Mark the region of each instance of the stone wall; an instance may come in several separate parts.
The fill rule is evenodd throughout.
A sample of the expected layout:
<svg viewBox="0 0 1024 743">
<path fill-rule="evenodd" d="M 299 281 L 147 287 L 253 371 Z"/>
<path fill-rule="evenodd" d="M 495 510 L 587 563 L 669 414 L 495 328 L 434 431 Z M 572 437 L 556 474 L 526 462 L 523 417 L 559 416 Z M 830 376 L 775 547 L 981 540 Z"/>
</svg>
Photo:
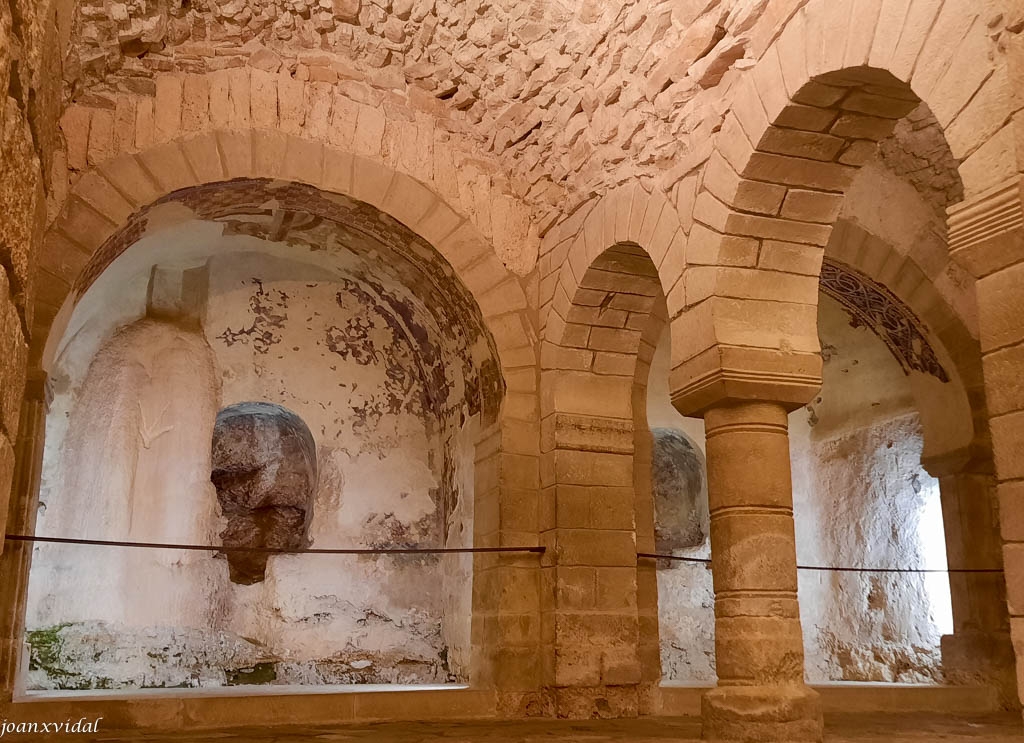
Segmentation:
<svg viewBox="0 0 1024 743">
<path fill-rule="evenodd" d="M 567 193 L 578 203 L 598 183 L 605 187 L 621 182 L 623 155 L 648 176 L 665 172 L 681 146 L 692 152 L 721 124 L 720 100 L 727 95 L 738 74 L 760 55 L 781 26 L 806 0 L 789 0 L 771 5 L 751 0 L 668 2 L 653 0 L 605 5 L 601 3 L 455 3 L 444 0 L 334 0 L 333 4 L 207 0 L 164 4 L 91 0 L 80 3 L 67 86 L 78 100 L 114 102 L 119 93 L 155 94 L 160 74 L 190 74 L 249 67 L 301 81 L 314 81 L 324 90 L 352 90 L 352 81 L 368 82 L 374 89 L 400 94 L 422 110 L 456 112 L 455 121 L 508 162 L 515 196 L 534 204 L 543 226 L 556 220 Z M 560 161 L 554 172 L 545 172 L 540 162 Z"/>
<path fill-rule="evenodd" d="M 35 252 L 41 243 L 47 215 L 47 181 L 59 146 L 56 122 L 62 109 L 60 55 L 56 53 L 58 32 L 69 32 L 69 19 L 46 12 L 51 3 L 37 3 L 26 0 L 3 0 L 0 4 L 0 208 L 5 216 L 0 229 L 0 386 L 3 390 L 0 420 L 0 525 L 7 523 L 7 499 L 12 482 L 14 463 L 13 445 L 18 432 L 18 416 L 25 379 L 35 280 Z"/>
<path fill-rule="evenodd" d="M 470 134 L 505 164 L 513 196 L 530 204 L 541 233 L 596 192 L 603 193 L 634 176 L 661 182 L 667 190 L 709 154 L 710 138 L 719 131 L 744 73 L 750 70 L 808 0 L 633 0 L 623 3 L 457 3 L 446 0 L 334 0 L 330 3 L 230 0 L 154 3 L 92 0 L 79 3 L 66 83 L 70 96 L 126 116 L 126 95 L 163 97 L 168 92 L 162 78 L 199 86 L 196 76 L 211 72 L 257 70 L 265 77 L 315 84 L 322 99 L 333 93 L 407 101 L 413 109 L 451 118 L 450 127 Z M 990 10 L 992 49 L 1003 33 L 1006 21 Z"/>
<path fill-rule="evenodd" d="M 654 448 L 652 486 L 655 508 L 656 552 L 706 560 L 711 555 L 708 529 L 706 465 L 704 454 L 704 427 L 702 419 L 682 417 L 671 404 L 668 386 L 670 358 L 670 339 L 667 330 L 660 340 L 651 365 L 647 401 L 647 419 L 655 437 L 684 442 L 691 447 L 685 461 L 664 461 L 672 450 Z M 702 564 L 663 560 L 658 562 L 658 607 L 663 681 L 713 682 L 715 678 L 714 627 L 714 598 L 711 569 Z M 678 470 L 682 477 L 658 477 L 659 470 L 669 475 Z M 694 539 L 682 539 L 686 531 L 690 531 Z M 681 487 L 687 488 L 690 492 L 680 492 Z"/>
<path fill-rule="evenodd" d="M 495 497 L 474 514 L 475 544 L 548 543 L 547 567 L 573 566 L 593 609 L 624 594 L 615 634 L 608 616 L 583 631 L 549 632 L 546 580 L 525 558 L 478 558 L 490 573 L 474 587 L 479 646 L 494 649 L 485 683 L 512 690 L 503 710 L 552 710 L 536 689 L 553 673 L 572 710 L 593 710 L 589 680 L 564 674 L 570 654 L 592 672 L 597 648 L 636 645 L 635 624 L 654 634 L 644 591 L 610 591 L 634 580 L 632 548 L 648 542 L 644 495 L 602 527 L 589 511 L 567 519 L 579 533 L 543 534 L 568 516 L 545 488 L 568 478 L 592 495 L 610 474 L 626 487 L 628 455 L 645 456 L 644 447 L 592 439 L 561 460 L 537 456 L 549 390 L 576 386 L 581 410 L 606 405 L 609 397 L 576 384 L 578 365 L 599 375 L 628 377 L 644 313 L 623 314 L 606 286 L 598 299 L 582 281 L 605 251 L 648 261 L 647 290 L 660 283 L 673 333 L 671 393 L 680 409 L 714 418 L 731 394 L 772 405 L 772 474 L 788 479 L 778 405 L 801 405 L 815 395 L 820 369 L 817 296 L 823 252 L 893 290 L 934 332 L 951 357 L 940 361 L 968 390 L 977 442 L 955 429 L 938 452 L 971 455 L 980 475 L 988 474 L 986 408 L 976 336 L 989 356 L 994 437 L 1005 513 L 1013 512 L 1018 368 L 1013 327 L 1019 234 L 1019 68 L 1004 64 L 1020 46 L 1021 10 L 1000 0 L 973 3 L 858 0 L 629 0 L 625 2 L 453 2 L 442 0 L 170 0 L 64 0 L 35 3 L 0 4 L 0 31 L 18 42 L 0 45 L 18 115 L 3 121 L 3 205 L 18 236 L 2 244 L 6 303 L 0 307 L 3 406 L 0 485 L 10 467 L 26 340 L 36 379 L 58 339 L 80 294 L 138 234 L 186 204 L 180 193 L 235 179 L 270 179 L 309 184 L 373 205 L 390 216 L 362 213 L 373 224 L 394 218 L 436 245 L 450 263 L 422 286 L 464 278 L 492 329 L 510 385 L 500 433 L 491 431 L 479 489 Z M 855 466 L 913 482 L 917 424 L 906 418 L 875 419 L 863 407 L 858 430 L 827 432 L 828 397 L 813 406 L 816 465 L 797 474 L 806 482 L 848 470 L 842 447 L 877 452 Z M 239 234 L 288 235 L 297 219 L 301 244 L 330 209 L 263 208 L 270 198 L 250 204 L 261 218 L 229 220 Z M 22 434 L 17 529 L 32 530 L 34 428 Z M 452 415 L 440 437 L 464 442 L 439 466 L 444 484 L 469 467 L 472 432 Z M 979 278 L 980 313 L 971 276 L 951 260 L 941 222 L 944 207 L 966 195 L 973 202 L 954 216 L 953 252 Z M 791 608 L 789 565 L 779 561 L 785 581 L 757 569 L 719 579 L 749 578 Z M 555 348 L 580 310 L 599 317 L 582 348 Z M 920 409 L 922 428 L 933 433 L 947 417 L 939 394 Z M 635 679 L 635 664 L 612 661 L 606 683 Z M 124 298 L 106 302 L 122 326 L 138 319 Z M 878 495 L 910 502 L 922 494 L 904 483 Z M 31 233 L 44 201 L 51 222 L 45 240 Z M 622 581 L 586 583 L 607 560 Z M 789 512 L 770 535 L 789 551 Z M 896 465 L 874 443 L 900 439 Z M 621 433 L 631 417 L 620 405 L 610 429 Z M 1013 238 L 991 250 L 990 236 L 1004 228 Z M 452 599 L 444 611 L 466 616 L 467 601 Z M 666 440 L 690 429 L 671 417 Z M 5 585 L 20 574 L 6 552 Z M 447 502 L 445 513 L 464 513 L 465 502 Z M 34 385 L 35 410 L 43 406 L 42 384 Z M 249 325 L 224 325 L 242 340 Z M 538 382 L 537 360 L 554 385 Z M 855 672 L 886 675 L 857 661 Z M 569 606 L 577 597 L 559 595 L 554 605 Z M 405 233 L 413 253 L 425 247 Z M 654 346 L 641 343 L 642 364 Z"/>
</svg>

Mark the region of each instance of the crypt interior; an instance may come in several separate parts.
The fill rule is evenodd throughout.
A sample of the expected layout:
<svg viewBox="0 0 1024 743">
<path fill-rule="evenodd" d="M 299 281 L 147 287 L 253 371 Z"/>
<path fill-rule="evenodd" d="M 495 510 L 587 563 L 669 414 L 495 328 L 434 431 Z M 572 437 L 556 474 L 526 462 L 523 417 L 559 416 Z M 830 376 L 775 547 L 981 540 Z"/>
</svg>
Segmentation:
<svg viewBox="0 0 1024 743">
<path fill-rule="evenodd" d="M 1006 0 L 0 0 L 0 467 L 0 716 L 5 723 L 102 718 L 103 740 L 590 741 L 1004 741 L 1020 739 L 1024 693 L 1024 2 Z"/>
</svg>

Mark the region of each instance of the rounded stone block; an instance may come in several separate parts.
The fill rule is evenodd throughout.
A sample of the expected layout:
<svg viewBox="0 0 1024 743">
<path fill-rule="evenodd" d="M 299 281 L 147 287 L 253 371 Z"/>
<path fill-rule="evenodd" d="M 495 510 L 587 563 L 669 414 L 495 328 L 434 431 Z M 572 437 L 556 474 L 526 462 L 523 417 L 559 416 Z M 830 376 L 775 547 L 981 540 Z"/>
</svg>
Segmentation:
<svg viewBox="0 0 1024 743">
<path fill-rule="evenodd" d="M 804 670 L 803 640 L 799 619 L 768 616 L 745 616 L 723 617 L 716 611 L 715 641 L 716 653 L 716 670 L 719 678 L 724 682 L 771 684 L 802 683 Z M 796 604 L 794 599 L 789 602 L 780 599 L 779 604 L 788 603 Z M 778 611 L 783 612 L 784 608 L 780 606 Z"/>
<path fill-rule="evenodd" d="M 735 346 L 721 342 L 720 308 L 726 300 L 714 298 L 673 320 L 672 326 L 674 368 L 670 375 L 673 405 L 685 416 L 703 416 L 718 406 L 768 400 L 777 402 L 786 410 L 793 410 L 812 400 L 821 386 L 821 356 L 816 347 L 813 351 L 790 350 L 782 351 L 765 346 Z M 689 331 L 694 331 L 702 344 L 709 346 L 686 356 L 676 351 L 678 346 L 684 346 Z M 761 333 L 759 328 L 754 328 L 765 340 L 755 340 L 753 335 L 749 343 L 771 343 L 776 333 Z M 748 301 L 747 308 L 754 314 L 762 311 L 760 307 L 751 307 Z M 817 336 L 808 336 L 812 344 Z"/>
<path fill-rule="evenodd" d="M 794 619 L 799 619 L 799 603 L 795 592 L 775 591 L 766 591 L 760 594 L 739 591 L 731 594 L 719 596 L 715 608 L 716 617 L 721 618 L 745 617 L 749 616 Z"/>
<path fill-rule="evenodd" d="M 791 514 L 764 512 L 754 515 L 745 511 L 712 516 L 711 529 L 712 546 L 716 547 L 714 584 L 717 592 L 727 587 L 732 590 L 766 590 L 796 592 L 797 586 L 793 518 Z"/>
<path fill-rule="evenodd" d="M 816 692 L 802 685 L 764 687 L 718 687 L 707 692 L 702 700 L 703 740 L 736 743 L 767 743 L 771 742 L 802 743 L 817 743 L 823 740 L 823 726 L 820 699 Z"/>
<path fill-rule="evenodd" d="M 295 549 L 305 546 L 317 479 L 316 445 L 308 427 L 297 415 L 278 405 L 261 402 L 238 403 L 222 410 L 217 417 L 212 444 L 212 479 L 227 525 L 221 534 L 233 582 L 247 585 L 264 580 L 269 553 L 246 551 L 254 548 Z"/>
<path fill-rule="evenodd" d="M 715 455 L 708 457 L 708 480 L 717 484 L 711 505 L 712 513 L 719 510 L 756 505 L 760 507 L 790 509 L 792 502 L 790 474 L 775 464 L 775 456 L 788 451 L 788 440 L 786 436 L 771 432 L 750 432 L 743 437 L 743 448 L 709 445 L 709 452 L 714 449 Z M 729 478 L 717 477 L 723 470 L 731 471 Z"/>
</svg>

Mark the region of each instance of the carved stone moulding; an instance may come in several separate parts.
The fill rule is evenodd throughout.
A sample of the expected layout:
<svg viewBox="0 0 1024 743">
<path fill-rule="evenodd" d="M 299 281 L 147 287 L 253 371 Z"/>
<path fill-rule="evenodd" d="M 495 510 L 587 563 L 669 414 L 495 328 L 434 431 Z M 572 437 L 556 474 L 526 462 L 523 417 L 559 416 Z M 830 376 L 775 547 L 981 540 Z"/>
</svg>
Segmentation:
<svg viewBox="0 0 1024 743">
<path fill-rule="evenodd" d="M 985 276 L 1024 260 L 1024 179 L 1016 177 L 947 209 L 950 255 L 977 278 Z"/>
</svg>

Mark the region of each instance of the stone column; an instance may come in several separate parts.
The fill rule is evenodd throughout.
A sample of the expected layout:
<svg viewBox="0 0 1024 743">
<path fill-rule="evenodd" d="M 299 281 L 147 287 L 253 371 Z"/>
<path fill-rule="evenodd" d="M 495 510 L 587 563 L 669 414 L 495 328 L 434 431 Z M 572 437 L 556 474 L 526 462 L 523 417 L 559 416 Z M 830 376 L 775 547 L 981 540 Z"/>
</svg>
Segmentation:
<svg viewBox="0 0 1024 743">
<path fill-rule="evenodd" d="M 720 404 L 705 411 L 713 578 L 715 591 L 717 686 L 703 697 L 704 739 L 714 741 L 821 741 L 822 719 L 818 695 L 804 684 L 804 651 L 799 612 L 787 411 L 782 404 L 750 401 Z"/>
<path fill-rule="evenodd" d="M 44 398 L 45 376 L 28 381 L 20 418 L 19 433 L 15 443 L 15 466 L 6 529 L 9 533 L 34 534 L 47 405 Z M 8 541 L 4 542 L 0 562 L 0 703 L 10 702 L 15 689 L 18 659 L 21 653 L 29 570 L 32 551 L 31 543 Z"/>
</svg>

